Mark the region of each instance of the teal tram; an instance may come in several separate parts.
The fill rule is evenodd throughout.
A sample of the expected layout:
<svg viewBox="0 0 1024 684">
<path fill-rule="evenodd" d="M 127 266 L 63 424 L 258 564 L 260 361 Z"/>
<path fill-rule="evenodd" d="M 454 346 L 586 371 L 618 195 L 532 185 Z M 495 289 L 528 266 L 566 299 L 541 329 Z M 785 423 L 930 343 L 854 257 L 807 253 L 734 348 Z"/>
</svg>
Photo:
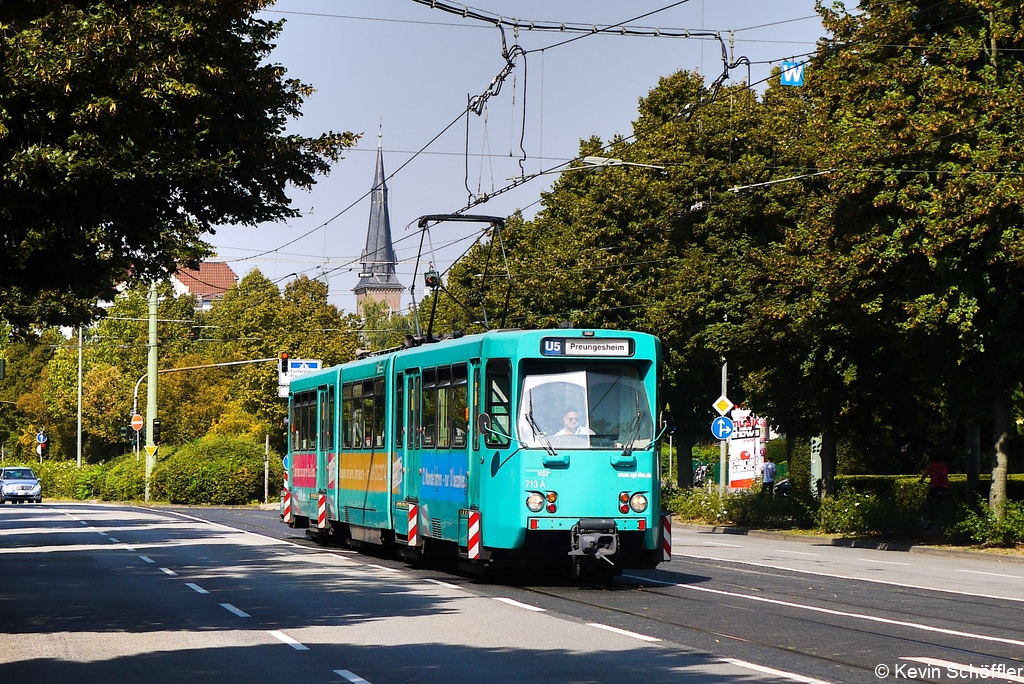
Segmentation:
<svg viewBox="0 0 1024 684">
<path fill-rule="evenodd" d="M 395 546 L 409 561 L 435 555 L 460 559 L 460 566 L 471 568 L 564 568 L 578 575 L 610 575 L 627 568 L 652 568 L 663 559 L 666 521 L 660 511 L 659 462 L 655 426 L 661 342 L 653 336 L 636 332 L 562 329 L 525 331 L 501 330 L 417 345 L 411 338 L 405 347 L 293 378 L 289 398 L 289 445 L 281 516 L 292 527 L 307 527 L 312 538 Z"/>
</svg>

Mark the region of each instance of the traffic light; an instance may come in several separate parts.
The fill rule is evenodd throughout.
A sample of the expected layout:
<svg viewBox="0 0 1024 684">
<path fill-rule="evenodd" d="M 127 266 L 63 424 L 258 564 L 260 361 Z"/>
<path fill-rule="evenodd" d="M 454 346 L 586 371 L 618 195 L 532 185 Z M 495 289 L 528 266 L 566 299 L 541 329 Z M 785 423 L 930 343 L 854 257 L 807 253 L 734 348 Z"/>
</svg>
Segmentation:
<svg viewBox="0 0 1024 684">
<path fill-rule="evenodd" d="M 289 373 L 289 352 L 281 352 L 279 355 L 279 374 L 285 376 Z"/>
<path fill-rule="evenodd" d="M 152 432 L 154 445 L 155 444 L 159 443 L 160 439 L 161 429 L 161 424 L 159 419 L 154 419 L 152 422 Z"/>
<path fill-rule="evenodd" d="M 129 441 L 129 426 L 121 426 L 120 429 L 120 436 L 122 441 L 127 442 Z"/>
</svg>

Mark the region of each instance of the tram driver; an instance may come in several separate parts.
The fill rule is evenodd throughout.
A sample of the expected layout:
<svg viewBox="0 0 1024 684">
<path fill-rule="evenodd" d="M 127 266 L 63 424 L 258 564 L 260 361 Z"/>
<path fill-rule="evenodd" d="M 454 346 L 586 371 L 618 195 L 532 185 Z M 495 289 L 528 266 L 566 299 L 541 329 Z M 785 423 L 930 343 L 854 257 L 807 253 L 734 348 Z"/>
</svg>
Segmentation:
<svg viewBox="0 0 1024 684">
<path fill-rule="evenodd" d="M 564 446 L 589 445 L 589 436 L 595 434 L 592 430 L 581 424 L 579 417 L 579 412 L 573 408 L 569 408 L 563 416 L 564 427 L 552 437 L 557 439 L 554 444 Z"/>
</svg>

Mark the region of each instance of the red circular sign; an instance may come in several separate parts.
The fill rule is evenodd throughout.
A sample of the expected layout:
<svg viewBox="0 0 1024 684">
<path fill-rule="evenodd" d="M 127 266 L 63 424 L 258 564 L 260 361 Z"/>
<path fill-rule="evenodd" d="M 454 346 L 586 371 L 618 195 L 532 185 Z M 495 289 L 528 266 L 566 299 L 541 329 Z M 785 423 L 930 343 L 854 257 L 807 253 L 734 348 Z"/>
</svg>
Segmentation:
<svg viewBox="0 0 1024 684">
<path fill-rule="evenodd" d="M 138 414 L 132 416 L 130 423 L 131 427 L 136 431 L 140 431 L 144 425 L 144 420 L 142 416 Z"/>
</svg>

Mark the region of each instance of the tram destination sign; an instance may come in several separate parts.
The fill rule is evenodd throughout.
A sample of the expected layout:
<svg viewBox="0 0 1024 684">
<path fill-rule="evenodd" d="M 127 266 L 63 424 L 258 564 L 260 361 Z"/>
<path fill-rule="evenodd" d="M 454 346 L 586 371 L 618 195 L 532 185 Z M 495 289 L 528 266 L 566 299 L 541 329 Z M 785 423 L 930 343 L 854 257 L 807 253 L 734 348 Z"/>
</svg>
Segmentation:
<svg viewBox="0 0 1024 684">
<path fill-rule="evenodd" d="M 540 352 L 543 356 L 578 357 L 631 357 L 634 353 L 634 340 L 626 338 L 560 338 L 546 337 L 542 339 Z"/>
</svg>

